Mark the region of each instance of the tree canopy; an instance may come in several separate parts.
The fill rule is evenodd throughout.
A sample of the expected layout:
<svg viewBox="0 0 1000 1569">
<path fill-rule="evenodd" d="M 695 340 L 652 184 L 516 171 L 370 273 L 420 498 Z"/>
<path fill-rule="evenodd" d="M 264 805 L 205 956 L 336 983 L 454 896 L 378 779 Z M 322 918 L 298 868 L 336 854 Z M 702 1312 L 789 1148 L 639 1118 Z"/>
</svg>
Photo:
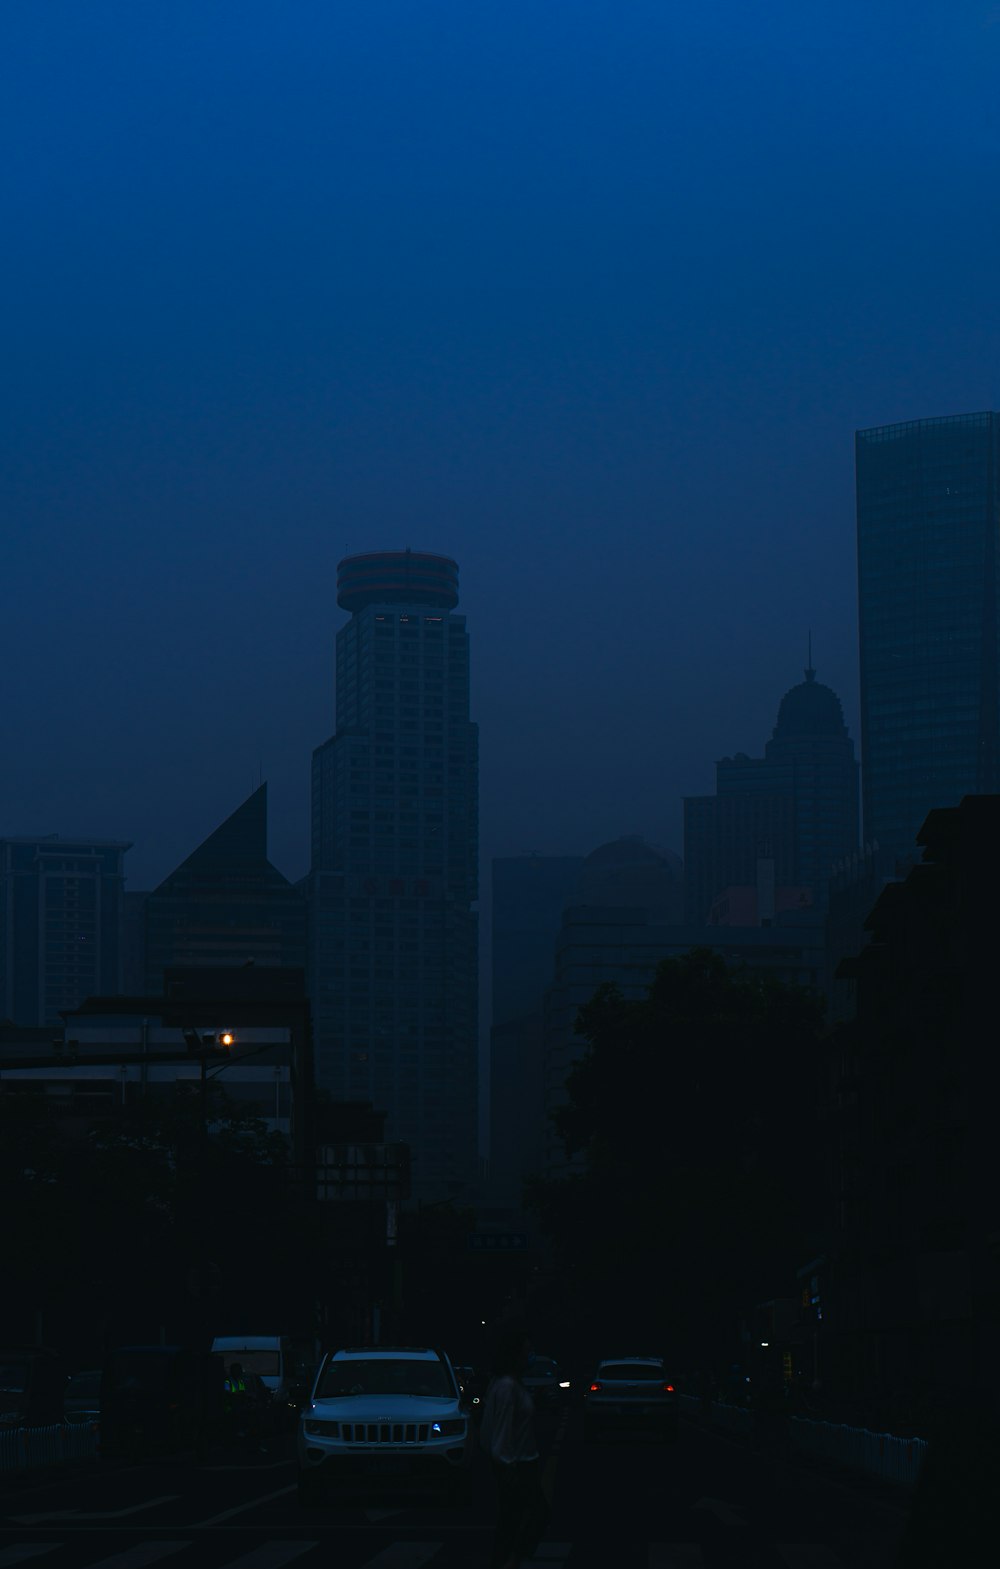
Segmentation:
<svg viewBox="0 0 1000 1569">
<path fill-rule="evenodd" d="M 611 1334 L 651 1335 L 705 1355 L 731 1339 L 740 1312 L 757 1300 L 784 1293 L 797 1268 L 818 1248 L 823 1218 L 823 1175 L 818 1151 L 823 1067 L 823 1006 L 811 993 L 752 970 L 732 968 L 713 950 L 703 949 L 663 961 L 646 998 L 627 1001 L 616 987 L 605 984 L 579 1013 L 576 1029 L 587 1045 L 567 1081 L 567 1102 L 554 1116 L 575 1172 L 564 1180 L 534 1183 L 529 1196 L 552 1240 L 560 1274 L 589 1322 L 607 1324 Z"/>
</svg>

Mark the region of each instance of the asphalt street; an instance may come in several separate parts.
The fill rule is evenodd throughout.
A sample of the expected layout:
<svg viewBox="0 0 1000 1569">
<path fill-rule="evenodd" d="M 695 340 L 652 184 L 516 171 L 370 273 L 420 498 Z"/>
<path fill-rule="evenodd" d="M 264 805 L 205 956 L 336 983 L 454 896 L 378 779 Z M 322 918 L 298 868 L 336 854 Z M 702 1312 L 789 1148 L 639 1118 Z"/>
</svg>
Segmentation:
<svg viewBox="0 0 1000 1569">
<path fill-rule="evenodd" d="M 0 1493 L 0 1569 L 26 1564 L 42 1569 L 142 1569 L 162 1563 L 172 1569 L 327 1569 L 488 1569 L 495 1512 L 492 1479 L 484 1463 L 476 1467 L 470 1502 L 452 1507 L 437 1499 L 373 1492 L 325 1507 L 299 1507 L 290 1445 L 277 1452 L 262 1456 L 218 1455 L 202 1466 L 180 1461 L 83 1468 L 71 1476 L 28 1479 Z M 543 1434 L 545 1481 L 552 1504 L 551 1520 L 535 1561 L 552 1569 L 857 1569 L 890 1569 L 906 1512 L 906 1498 L 883 1488 L 825 1474 L 682 1421 L 676 1443 L 621 1437 L 584 1444 L 577 1410 L 555 1416 Z"/>
</svg>

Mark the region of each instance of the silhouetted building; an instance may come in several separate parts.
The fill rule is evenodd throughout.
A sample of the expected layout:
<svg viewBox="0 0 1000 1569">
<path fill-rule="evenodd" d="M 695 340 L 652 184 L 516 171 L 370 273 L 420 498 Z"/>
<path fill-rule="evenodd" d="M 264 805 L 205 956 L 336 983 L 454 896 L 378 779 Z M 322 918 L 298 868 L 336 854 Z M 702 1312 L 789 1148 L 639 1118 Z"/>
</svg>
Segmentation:
<svg viewBox="0 0 1000 1569">
<path fill-rule="evenodd" d="M 407 551 L 349 557 L 338 567 L 338 602 L 352 617 L 337 635 L 336 733 L 313 756 L 310 978 L 316 1034 L 318 1084 L 339 1098 L 371 1100 L 387 1111 L 387 1137 L 409 1144 L 413 1155 L 413 1191 L 420 1196 L 466 1192 L 476 1170 L 478 934 L 478 731 L 469 718 L 469 643 L 464 616 L 453 614 L 458 600 L 458 566 L 448 558 Z"/>
<path fill-rule="evenodd" d="M 792 912 L 804 913 L 812 908 L 812 897 L 810 889 L 785 887 L 775 884 L 773 862 L 758 861 L 758 879 L 756 885 L 731 887 L 723 890 L 711 907 L 708 924 L 712 926 L 765 927 L 774 925 L 777 917 Z"/>
<path fill-rule="evenodd" d="M 544 995 L 552 980 L 555 941 L 564 907 L 577 882 L 583 863 L 583 857 L 529 855 L 494 859 L 492 866 L 492 1010 L 490 1096 L 490 1175 L 492 1191 L 518 1201 L 524 1177 L 540 1169 L 544 1089 Z"/>
<path fill-rule="evenodd" d="M 815 907 L 825 907 L 833 865 L 856 848 L 859 841 L 858 798 L 858 766 L 839 700 L 830 687 L 816 681 L 814 668 L 808 667 L 803 682 L 790 689 L 781 700 L 775 727 L 761 760 L 741 754 L 717 762 L 717 796 L 685 799 L 685 909 L 688 922 L 705 923 L 716 896 L 727 886 L 755 886 L 757 861 L 773 860 L 777 885 L 809 889 Z"/>
<path fill-rule="evenodd" d="M 827 978 L 825 987 L 832 1021 L 839 1022 L 854 1018 L 856 1010 L 856 980 L 851 965 L 841 969 L 842 960 L 857 956 L 871 939 L 868 919 L 877 900 L 888 883 L 896 881 L 905 876 L 911 862 L 898 862 L 886 851 L 867 845 L 835 865 L 831 881 L 826 923 Z"/>
<path fill-rule="evenodd" d="M 22 1025 L 56 1025 L 62 1010 L 75 1007 L 90 993 L 120 991 L 122 959 L 122 907 L 124 883 L 124 856 L 130 845 L 126 842 L 68 839 L 52 836 L 0 839 L 0 1016 Z"/>
<path fill-rule="evenodd" d="M 970 1396 L 988 1412 L 1000 1393 L 995 1351 L 1000 1274 L 996 1219 L 996 1109 L 1000 1096 L 1000 1059 L 996 1050 L 995 907 L 1000 871 L 1000 796 L 967 796 L 958 807 L 930 812 L 918 837 L 925 857 L 903 881 L 887 884 L 867 920 L 872 941 L 854 961 L 844 960 L 857 984 L 857 1020 L 834 1037 L 838 1075 L 834 1095 L 835 1195 L 832 1258 L 835 1297 L 824 1322 L 830 1383 L 859 1400 L 883 1406 L 874 1419 L 888 1422 L 895 1408 L 930 1416 L 942 1397 Z"/>
<path fill-rule="evenodd" d="M 576 891 L 565 909 L 555 945 L 554 977 L 545 1000 L 545 1059 L 543 1165 L 546 1176 L 559 1177 L 581 1165 L 581 1160 L 568 1161 L 550 1117 L 567 1099 L 566 1079 L 587 1045 L 575 1030 L 578 1013 L 602 984 L 614 984 L 627 1001 L 645 998 L 660 962 L 700 947 L 710 948 L 734 966 L 745 965 L 791 984 L 821 992 L 825 975 L 824 924 L 810 907 L 776 911 L 772 924 L 740 926 L 677 923 L 683 864 L 671 852 L 658 850 L 639 839 L 623 839 L 599 848 L 584 864 Z"/>
<path fill-rule="evenodd" d="M 645 996 L 658 964 L 668 951 L 671 933 L 680 930 L 683 866 L 679 856 L 629 835 L 598 848 L 584 859 L 575 887 L 566 902 L 556 936 L 544 1015 L 544 1075 L 541 1111 L 541 1162 L 548 1175 L 560 1174 L 566 1165 L 562 1144 L 551 1123 L 551 1114 L 567 1101 L 566 1078 L 586 1046 L 574 1030 L 579 1009 L 591 999 L 600 984 L 613 981 L 629 1000 Z"/>
<path fill-rule="evenodd" d="M 267 784 L 259 788 L 145 899 L 145 991 L 154 996 L 162 991 L 164 972 L 171 967 L 243 965 L 250 960 L 262 966 L 303 967 L 306 959 L 306 902 L 304 896 L 267 859 Z"/>
<path fill-rule="evenodd" d="M 795 867 L 795 817 L 793 796 L 750 790 L 721 793 L 728 763 L 753 780 L 754 761 L 740 753 L 733 759 L 722 759 L 717 765 L 718 795 L 684 798 L 685 914 L 688 925 L 708 924 L 710 910 L 725 887 L 755 885 L 758 860 L 771 860 L 777 882 L 784 887 L 793 884 Z"/>
<path fill-rule="evenodd" d="M 911 857 L 916 833 L 931 808 L 955 806 L 963 795 L 1000 789 L 1000 719 L 998 715 L 998 652 L 997 539 L 1000 516 L 1000 415 L 985 412 L 913 421 L 859 431 L 856 436 L 862 754 L 865 840 L 893 855 Z"/>
<path fill-rule="evenodd" d="M 35 1033 L 0 1030 L 0 1093 L 9 1096 L 43 1096 L 47 1110 L 58 1115 L 61 1130 L 83 1137 L 137 1102 L 173 1096 L 179 1088 L 196 1089 L 201 1079 L 201 1054 L 191 1050 L 190 1040 L 233 1033 L 232 1048 L 208 1053 L 207 1070 L 231 1104 L 287 1138 L 295 1167 L 303 1169 L 313 1160 L 311 1032 L 303 969 L 248 966 L 167 970 L 164 991 L 156 995 L 88 997 L 79 1007 L 66 1011 L 57 1028 Z"/>
<path fill-rule="evenodd" d="M 146 950 L 145 907 L 149 892 L 126 890 L 123 897 L 121 990 L 124 995 L 139 995 L 145 990 L 146 978 Z"/>
</svg>

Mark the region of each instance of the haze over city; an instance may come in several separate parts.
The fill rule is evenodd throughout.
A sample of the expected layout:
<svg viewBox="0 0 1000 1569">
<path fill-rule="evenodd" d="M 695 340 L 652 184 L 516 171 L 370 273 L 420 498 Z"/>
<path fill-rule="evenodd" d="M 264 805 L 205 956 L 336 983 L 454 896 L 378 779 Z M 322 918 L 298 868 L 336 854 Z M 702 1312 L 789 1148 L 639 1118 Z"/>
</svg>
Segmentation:
<svg viewBox="0 0 1000 1569">
<path fill-rule="evenodd" d="M 482 852 L 579 852 L 626 831 L 681 849 L 681 795 L 709 791 L 716 757 L 762 748 L 783 692 L 801 678 L 810 628 L 819 678 L 837 690 L 858 739 L 852 437 L 855 427 L 992 406 L 996 398 L 996 4 L 870 4 L 487 4 L 105 4 L 8 4 L 3 19 L 5 367 L 2 415 L 8 748 L 0 795 L 4 831 L 130 838 L 129 887 L 151 887 L 247 795 L 261 771 L 270 784 L 270 856 L 293 879 L 308 867 L 308 755 L 332 730 L 335 563 L 346 552 L 409 546 L 455 556 L 472 640 L 472 713 L 481 726 Z"/>
<path fill-rule="evenodd" d="M 994 1562 L 1000 1421 L 1000 1241 L 996 1213 L 996 897 L 1000 879 L 1000 345 L 997 306 L 1000 0 L 285 0 L 8 0 L 0 6 L 3 600 L 4 764 L 0 779 L 0 1567 L 42 1557 L 52 1569 L 318 1569 L 529 1569 L 985 1569 Z"/>
</svg>

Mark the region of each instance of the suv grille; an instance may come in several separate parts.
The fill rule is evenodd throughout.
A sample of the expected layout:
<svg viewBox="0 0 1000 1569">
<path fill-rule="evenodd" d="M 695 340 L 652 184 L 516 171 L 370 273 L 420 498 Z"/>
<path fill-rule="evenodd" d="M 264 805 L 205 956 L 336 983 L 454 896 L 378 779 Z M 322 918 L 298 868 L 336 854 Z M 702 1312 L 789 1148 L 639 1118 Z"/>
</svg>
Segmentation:
<svg viewBox="0 0 1000 1569">
<path fill-rule="evenodd" d="M 341 1423 L 341 1437 L 344 1442 L 367 1443 L 426 1443 L 428 1439 L 429 1424 L 408 1424 L 384 1422 L 375 1424 Z"/>
</svg>

